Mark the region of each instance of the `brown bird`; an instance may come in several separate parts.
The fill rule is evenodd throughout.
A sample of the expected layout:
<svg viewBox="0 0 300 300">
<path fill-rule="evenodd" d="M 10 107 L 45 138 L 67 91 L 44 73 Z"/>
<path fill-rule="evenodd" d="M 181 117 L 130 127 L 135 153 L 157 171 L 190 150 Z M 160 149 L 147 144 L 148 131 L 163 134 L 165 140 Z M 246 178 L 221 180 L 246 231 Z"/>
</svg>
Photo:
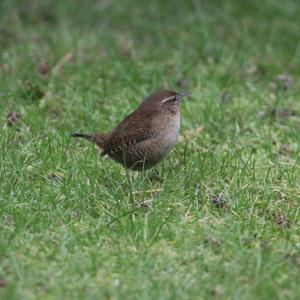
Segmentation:
<svg viewBox="0 0 300 300">
<path fill-rule="evenodd" d="M 151 168 L 163 159 L 170 151 L 177 141 L 180 127 L 180 112 L 179 108 L 181 98 L 187 94 L 179 93 L 169 90 L 161 90 L 151 95 L 144 100 L 136 110 L 129 115 L 110 133 L 96 133 L 92 134 L 76 133 L 71 134 L 72 137 L 79 137 L 87 139 L 95 143 L 102 151 L 101 155 L 109 155 L 112 159 L 121 164 L 126 168 L 142 171 Z"/>
</svg>

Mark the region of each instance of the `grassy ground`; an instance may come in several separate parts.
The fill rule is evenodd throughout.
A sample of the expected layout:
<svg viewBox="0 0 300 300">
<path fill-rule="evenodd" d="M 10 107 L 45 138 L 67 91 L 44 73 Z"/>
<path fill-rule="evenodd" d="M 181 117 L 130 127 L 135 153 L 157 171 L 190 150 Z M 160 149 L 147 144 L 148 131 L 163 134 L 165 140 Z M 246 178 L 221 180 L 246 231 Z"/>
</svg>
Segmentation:
<svg viewBox="0 0 300 300">
<path fill-rule="evenodd" d="M 101 0 L 95 1 L 23 1 L 1 0 L 0 5 L 0 192 L 0 295 L 2 299 L 299 299 L 300 291 L 299 141 L 300 121 L 300 34 L 298 1 L 255 0 L 235 1 L 128 1 Z M 84 141 L 70 140 L 69 133 L 75 131 L 109 130 L 137 106 L 143 97 L 163 86 L 192 92 L 191 99 L 182 103 L 182 139 L 165 161 L 147 174 L 129 174 L 131 182 L 121 167 L 110 160 L 100 158 L 94 146 Z M 203 125 L 202 133 L 195 131 Z"/>
</svg>

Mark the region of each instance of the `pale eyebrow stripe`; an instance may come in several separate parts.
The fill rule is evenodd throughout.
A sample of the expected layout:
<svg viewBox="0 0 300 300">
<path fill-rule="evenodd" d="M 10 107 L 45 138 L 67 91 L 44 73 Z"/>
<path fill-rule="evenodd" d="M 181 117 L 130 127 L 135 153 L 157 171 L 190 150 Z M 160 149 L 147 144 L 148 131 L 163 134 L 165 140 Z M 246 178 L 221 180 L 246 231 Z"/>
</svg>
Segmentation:
<svg viewBox="0 0 300 300">
<path fill-rule="evenodd" d="M 163 103 L 176 97 L 176 95 L 175 95 L 168 97 L 162 100 Z"/>
</svg>

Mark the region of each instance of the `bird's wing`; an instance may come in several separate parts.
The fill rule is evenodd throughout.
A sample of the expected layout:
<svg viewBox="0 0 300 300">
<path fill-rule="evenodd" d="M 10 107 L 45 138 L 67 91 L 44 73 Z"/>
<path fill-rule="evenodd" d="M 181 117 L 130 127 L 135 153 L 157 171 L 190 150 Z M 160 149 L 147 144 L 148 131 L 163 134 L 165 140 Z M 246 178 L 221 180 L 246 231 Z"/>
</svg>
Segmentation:
<svg viewBox="0 0 300 300">
<path fill-rule="evenodd" d="M 111 133 L 109 139 L 106 140 L 102 147 L 103 150 L 102 155 L 116 153 L 127 149 L 140 142 L 151 138 L 153 134 L 150 129 L 151 118 L 148 114 L 147 118 L 143 118 L 143 116 L 140 116 L 134 112 L 123 120 Z"/>
</svg>

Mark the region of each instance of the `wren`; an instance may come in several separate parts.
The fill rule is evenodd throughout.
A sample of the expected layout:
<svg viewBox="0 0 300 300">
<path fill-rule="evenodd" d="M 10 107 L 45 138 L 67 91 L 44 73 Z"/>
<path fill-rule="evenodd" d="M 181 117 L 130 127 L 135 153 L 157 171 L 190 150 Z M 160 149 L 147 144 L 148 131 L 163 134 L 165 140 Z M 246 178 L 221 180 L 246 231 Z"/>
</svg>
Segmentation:
<svg viewBox="0 0 300 300">
<path fill-rule="evenodd" d="M 72 133 L 71 136 L 84 138 L 95 143 L 102 150 L 101 155 L 107 155 L 117 162 L 122 164 L 126 168 L 140 171 L 149 169 L 161 161 L 169 152 L 176 143 L 179 135 L 180 123 L 180 101 L 185 94 L 176 92 L 169 90 L 162 90 L 152 94 L 145 99 L 136 110 L 126 117 L 115 129 L 108 133 L 95 133 L 91 134 L 77 133 Z"/>
</svg>

